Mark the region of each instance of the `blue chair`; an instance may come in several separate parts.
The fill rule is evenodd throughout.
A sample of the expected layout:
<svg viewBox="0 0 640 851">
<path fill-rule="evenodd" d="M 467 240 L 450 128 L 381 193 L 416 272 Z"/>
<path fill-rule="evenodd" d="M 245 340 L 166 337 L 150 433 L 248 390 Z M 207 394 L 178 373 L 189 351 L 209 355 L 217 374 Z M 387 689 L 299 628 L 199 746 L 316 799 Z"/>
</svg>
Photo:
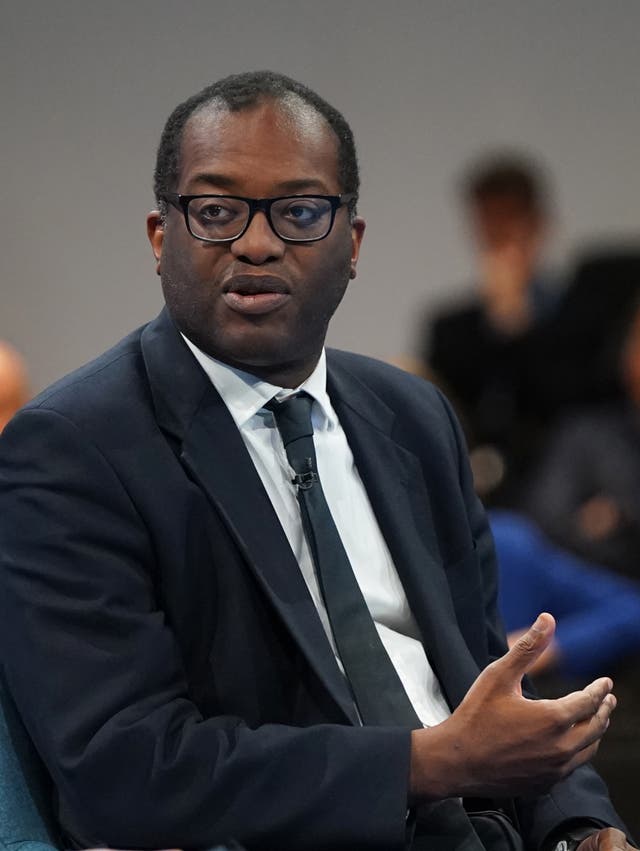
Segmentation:
<svg viewBox="0 0 640 851">
<path fill-rule="evenodd" d="M 19 716 L 16 708 L 0 676 L 0 851 L 61 851 L 62 846 L 51 805 L 52 795 L 52 783 Z M 233 843 L 227 846 L 217 846 L 209 851 L 242 851 L 242 847 Z"/>
<path fill-rule="evenodd" d="M 57 851 L 61 846 L 51 805 L 51 781 L 21 721 L 11 698 L 0 676 L 0 851 Z"/>
</svg>

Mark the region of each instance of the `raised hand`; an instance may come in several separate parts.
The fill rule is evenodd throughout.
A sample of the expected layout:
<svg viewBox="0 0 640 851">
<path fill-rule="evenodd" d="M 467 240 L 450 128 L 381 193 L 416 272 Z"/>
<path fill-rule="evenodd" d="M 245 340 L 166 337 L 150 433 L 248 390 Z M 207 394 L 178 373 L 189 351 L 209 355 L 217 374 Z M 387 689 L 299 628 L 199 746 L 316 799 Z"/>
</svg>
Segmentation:
<svg viewBox="0 0 640 851">
<path fill-rule="evenodd" d="M 522 696 L 521 681 L 552 641 L 556 623 L 551 615 L 544 613 L 502 658 L 492 663 L 481 673 L 451 717 L 435 727 L 413 731 L 410 787 L 412 799 L 417 801 L 457 796 L 506 796 L 544 791 L 594 756 L 616 704 L 611 680 L 605 677 L 594 681 L 583 689 L 555 700 L 532 700 Z"/>
</svg>

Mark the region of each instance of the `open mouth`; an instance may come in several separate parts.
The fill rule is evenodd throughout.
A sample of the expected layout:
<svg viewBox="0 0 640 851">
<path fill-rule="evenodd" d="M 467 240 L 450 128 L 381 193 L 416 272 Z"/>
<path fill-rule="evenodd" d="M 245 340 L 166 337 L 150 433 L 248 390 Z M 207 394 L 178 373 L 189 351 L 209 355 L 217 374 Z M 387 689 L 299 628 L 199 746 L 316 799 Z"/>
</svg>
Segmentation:
<svg viewBox="0 0 640 851">
<path fill-rule="evenodd" d="M 236 312 L 251 315 L 259 315 L 269 313 L 282 307 L 290 298 L 289 290 L 284 281 L 276 276 L 266 275 L 241 275 L 232 277 L 225 286 L 223 292 L 223 298 L 228 307 Z"/>
</svg>

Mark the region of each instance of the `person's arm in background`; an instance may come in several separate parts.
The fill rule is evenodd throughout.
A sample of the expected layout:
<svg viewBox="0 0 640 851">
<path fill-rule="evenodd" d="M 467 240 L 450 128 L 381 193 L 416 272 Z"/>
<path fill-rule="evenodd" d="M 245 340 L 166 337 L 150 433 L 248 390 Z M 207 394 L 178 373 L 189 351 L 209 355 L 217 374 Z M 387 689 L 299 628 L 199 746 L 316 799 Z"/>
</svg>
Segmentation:
<svg viewBox="0 0 640 851">
<path fill-rule="evenodd" d="M 500 568 L 500 606 L 511 644 L 519 638 L 539 611 L 550 611 L 557 620 L 555 638 L 548 650 L 528 672 L 535 673 L 555 665 L 566 675 L 587 677 L 595 676 L 626 655 L 640 651 L 640 585 L 620 577 L 608 570 L 588 563 L 553 545 L 534 524 L 516 513 L 495 511 L 490 515 Z"/>
</svg>

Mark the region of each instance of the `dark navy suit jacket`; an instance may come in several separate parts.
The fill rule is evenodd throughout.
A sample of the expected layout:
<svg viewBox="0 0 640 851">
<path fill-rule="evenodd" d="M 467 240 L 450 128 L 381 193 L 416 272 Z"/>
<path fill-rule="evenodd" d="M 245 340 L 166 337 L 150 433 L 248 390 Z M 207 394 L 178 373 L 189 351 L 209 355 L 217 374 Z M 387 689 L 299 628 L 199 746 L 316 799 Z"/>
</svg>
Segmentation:
<svg viewBox="0 0 640 851">
<path fill-rule="evenodd" d="M 411 736 L 406 729 L 361 727 L 292 551 L 226 406 L 164 313 L 94 362 L 56 384 L 19 413 L 0 439 L 0 650 L 4 674 L 29 731 L 55 782 L 61 822 L 77 841 L 121 847 L 203 847 L 234 837 L 253 850 L 403 849 Z M 452 708 L 460 701 L 482 667 L 506 650 L 496 611 L 496 567 L 485 515 L 475 496 L 460 433 L 445 401 L 431 385 L 388 366 L 354 354 L 328 353 L 328 389 L 419 626 L 429 658 Z M 585 768 L 547 795 L 518 803 L 523 834 L 534 849 L 554 827 L 569 817 L 589 817 L 618 824 L 597 775 Z"/>
</svg>

